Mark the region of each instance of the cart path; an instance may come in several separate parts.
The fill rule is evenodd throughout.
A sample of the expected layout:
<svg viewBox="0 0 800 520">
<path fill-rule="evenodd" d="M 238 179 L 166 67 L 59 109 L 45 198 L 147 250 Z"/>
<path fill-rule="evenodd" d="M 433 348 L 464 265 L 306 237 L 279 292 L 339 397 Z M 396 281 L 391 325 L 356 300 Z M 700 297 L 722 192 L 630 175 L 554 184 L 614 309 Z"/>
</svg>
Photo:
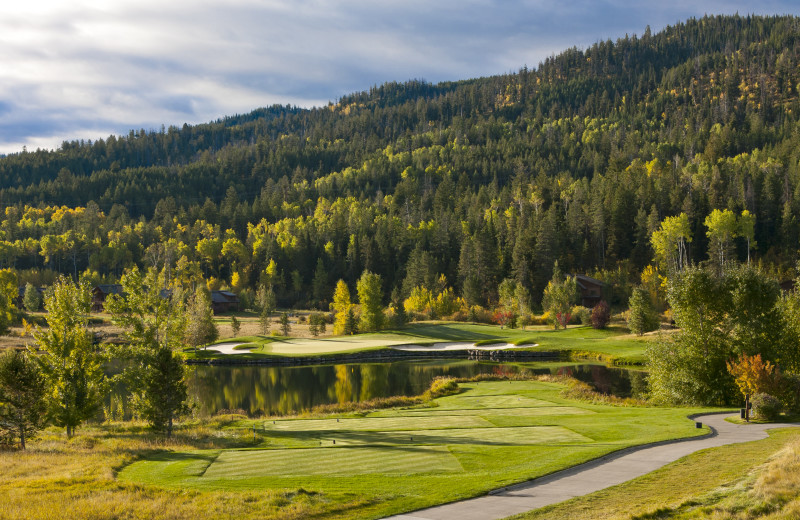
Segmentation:
<svg viewBox="0 0 800 520">
<path fill-rule="evenodd" d="M 738 425 L 725 421 L 726 417 L 739 416 L 727 413 L 697 416 L 692 419 L 712 427 L 712 433 L 703 437 L 626 449 L 562 471 L 530 481 L 492 491 L 488 495 L 390 517 L 393 520 L 442 520 L 447 519 L 470 520 L 490 520 L 499 519 L 560 502 L 610 487 L 649 473 L 667 464 L 699 450 L 766 438 L 768 429 L 796 426 L 800 425 L 783 423 Z"/>
</svg>

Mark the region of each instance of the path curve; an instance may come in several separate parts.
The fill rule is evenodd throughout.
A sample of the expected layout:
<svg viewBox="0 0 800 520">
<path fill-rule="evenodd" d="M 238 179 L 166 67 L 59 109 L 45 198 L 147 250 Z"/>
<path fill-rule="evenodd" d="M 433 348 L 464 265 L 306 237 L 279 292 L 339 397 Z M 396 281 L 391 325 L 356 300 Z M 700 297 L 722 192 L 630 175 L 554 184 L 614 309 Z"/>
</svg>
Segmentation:
<svg viewBox="0 0 800 520">
<path fill-rule="evenodd" d="M 470 520 L 495 520 L 564 501 L 622 483 L 653 471 L 669 463 L 699 450 L 766 438 L 768 429 L 796 426 L 800 424 L 775 423 L 767 424 L 735 424 L 725 421 L 725 417 L 736 417 L 727 413 L 696 416 L 691 419 L 711 426 L 712 433 L 703 437 L 626 449 L 562 471 L 530 481 L 489 492 L 488 495 L 443 505 L 405 514 L 389 517 L 393 520 L 438 520 L 449 519 Z"/>
</svg>

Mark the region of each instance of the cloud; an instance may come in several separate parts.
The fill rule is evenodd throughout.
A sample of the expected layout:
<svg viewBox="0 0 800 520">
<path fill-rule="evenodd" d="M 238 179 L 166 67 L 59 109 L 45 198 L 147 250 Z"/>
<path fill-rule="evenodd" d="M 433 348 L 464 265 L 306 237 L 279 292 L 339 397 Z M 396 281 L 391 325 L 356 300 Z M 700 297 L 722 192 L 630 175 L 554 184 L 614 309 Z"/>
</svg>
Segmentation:
<svg viewBox="0 0 800 520">
<path fill-rule="evenodd" d="M 662 2 L 623 0 L 578 0 L 570 2 L 543 0 L 491 1 L 487 0 L 376 2 L 372 0 L 171 0 L 116 0 L 76 0 L 70 3 L 42 0 L 5 7 L 0 23 L 0 153 L 17 151 L 22 144 L 56 147 L 64 140 L 103 137 L 111 132 L 125 134 L 131 128 L 158 128 L 162 125 L 197 123 L 275 103 L 315 106 L 387 81 L 421 78 L 431 81 L 455 80 L 509 72 L 524 65 L 534 67 L 545 58 L 571 46 L 586 47 L 601 39 L 616 39 L 628 33 L 641 33 L 648 24 L 654 31 L 692 16 L 714 13 L 751 12 L 747 2 L 718 0 Z M 764 0 L 759 12 L 781 14 L 795 10 L 790 1 Z"/>
</svg>

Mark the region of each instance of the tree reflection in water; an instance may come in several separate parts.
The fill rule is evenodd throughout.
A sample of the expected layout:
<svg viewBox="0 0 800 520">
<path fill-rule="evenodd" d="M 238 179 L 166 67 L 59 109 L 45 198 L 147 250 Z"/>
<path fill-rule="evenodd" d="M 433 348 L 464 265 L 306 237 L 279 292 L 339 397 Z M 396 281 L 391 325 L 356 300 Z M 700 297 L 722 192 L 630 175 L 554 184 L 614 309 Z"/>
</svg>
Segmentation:
<svg viewBox="0 0 800 520">
<path fill-rule="evenodd" d="M 439 376 L 470 377 L 481 374 L 510 375 L 523 371 L 533 373 L 562 373 L 592 384 L 600 391 L 622 396 L 636 395 L 643 390 L 644 374 L 597 365 L 565 366 L 557 363 L 503 364 L 461 360 L 437 360 L 431 361 L 332 365 L 324 366 L 284 367 L 251 366 L 233 367 L 199 365 L 190 367 L 188 380 L 190 399 L 195 405 L 197 414 L 201 416 L 212 415 L 221 410 L 242 410 L 251 416 L 290 414 L 310 409 L 316 405 L 364 401 L 374 398 L 398 395 L 418 395 L 426 390 L 434 378 Z M 124 389 L 118 388 L 108 401 L 119 401 Z"/>
</svg>

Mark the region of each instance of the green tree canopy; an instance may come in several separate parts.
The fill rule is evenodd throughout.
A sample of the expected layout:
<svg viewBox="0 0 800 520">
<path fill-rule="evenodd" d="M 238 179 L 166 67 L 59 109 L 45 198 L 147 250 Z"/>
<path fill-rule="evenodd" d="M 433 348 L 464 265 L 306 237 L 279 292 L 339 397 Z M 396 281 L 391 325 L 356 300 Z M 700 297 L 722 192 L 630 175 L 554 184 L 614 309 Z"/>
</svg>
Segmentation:
<svg viewBox="0 0 800 520">
<path fill-rule="evenodd" d="M 151 268 L 143 275 L 137 268 L 133 268 L 122 276 L 123 296 L 111 295 L 106 299 L 106 309 L 111 313 L 113 322 L 122 328 L 128 344 L 117 351 L 129 359 L 129 365 L 125 371 L 125 377 L 133 394 L 132 402 L 136 411 L 157 431 L 165 431 L 167 436 L 171 436 L 174 419 L 185 412 L 186 384 L 183 378 L 183 360 L 174 350 L 182 348 L 185 335 L 186 320 L 183 302 L 177 297 L 162 289 L 164 285 L 164 272 Z"/>
<path fill-rule="evenodd" d="M 382 302 L 382 296 L 383 296 L 380 276 L 365 270 L 357 283 L 357 290 L 361 311 L 361 315 L 359 323 L 359 330 L 362 332 L 373 332 L 379 330 L 383 327 L 385 318 L 384 309 Z"/>
<path fill-rule="evenodd" d="M 544 291 L 542 304 L 544 309 L 550 314 L 550 319 L 556 329 L 560 326 L 566 328 L 572 307 L 576 302 L 578 298 L 578 287 L 573 277 L 569 276 L 564 276 L 556 261 L 553 271 L 553 276 Z"/>
<path fill-rule="evenodd" d="M 47 328 L 38 327 L 34 333 L 34 348 L 41 354 L 35 357 L 47 382 L 51 419 L 57 425 L 65 427 L 70 438 L 77 427 L 96 413 L 107 390 L 107 381 L 102 368 L 102 358 L 93 345 L 93 337 L 88 328 L 90 297 L 88 286 L 74 283 L 69 279 L 61 277 L 50 287 L 45 297 L 45 308 L 47 312 Z"/>
<path fill-rule="evenodd" d="M 335 315 L 333 331 L 334 335 L 340 335 L 351 334 L 355 332 L 355 322 L 349 290 L 344 280 L 339 280 L 336 285 L 331 306 Z"/>
<path fill-rule="evenodd" d="M 46 381 L 36 363 L 30 359 L 27 353 L 16 350 L 9 350 L 0 355 L 0 437 L 9 437 L 18 439 L 21 449 L 26 449 L 26 440 L 30 438 L 45 425 L 47 408 L 46 395 Z"/>
<path fill-rule="evenodd" d="M 186 320 L 185 339 L 187 345 L 195 347 L 211 343 L 219 337 L 219 331 L 214 321 L 211 298 L 210 293 L 206 286 L 199 284 L 188 303 Z"/>
</svg>

